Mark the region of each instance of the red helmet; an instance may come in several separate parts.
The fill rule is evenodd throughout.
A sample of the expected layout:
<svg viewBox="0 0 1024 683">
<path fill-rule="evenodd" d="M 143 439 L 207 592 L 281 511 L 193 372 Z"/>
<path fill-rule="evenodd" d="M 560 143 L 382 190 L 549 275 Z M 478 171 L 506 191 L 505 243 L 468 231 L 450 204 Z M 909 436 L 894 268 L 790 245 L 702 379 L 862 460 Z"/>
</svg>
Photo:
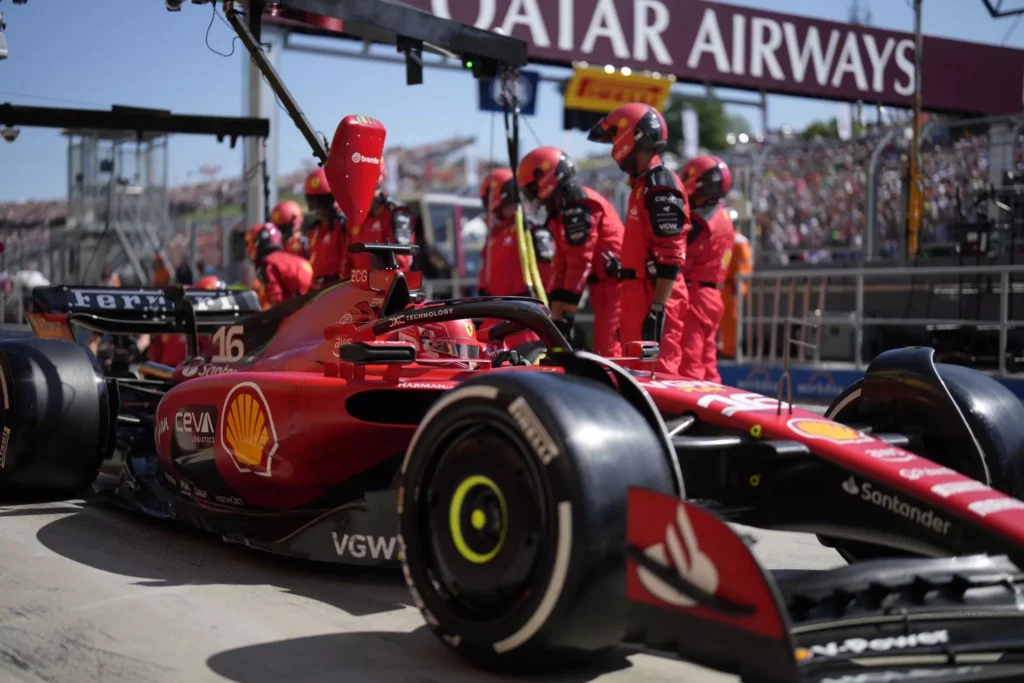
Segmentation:
<svg viewBox="0 0 1024 683">
<path fill-rule="evenodd" d="M 619 107 L 600 120 L 591 130 L 588 137 L 589 140 L 613 145 L 611 155 L 622 169 L 629 171 L 632 164 L 632 160 L 636 151 L 649 151 L 657 155 L 667 146 L 668 132 L 664 118 L 658 110 L 646 104 L 640 103 L 630 103 Z"/>
<path fill-rule="evenodd" d="M 513 175 L 510 169 L 504 168 L 499 168 L 492 171 L 485 176 L 480 188 L 480 197 L 485 212 L 489 212 L 496 211 L 502 204 L 501 198 L 507 183 L 513 179 Z"/>
<path fill-rule="evenodd" d="M 731 172 L 724 161 L 714 155 L 703 155 L 691 159 L 681 170 L 680 175 L 691 205 L 697 207 L 717 202 L 728 194 L 732 186 Z"/>
<path fill-rule="evenodd" d="M 252 262 L 257 262 L 271 252 L 283 248 L 283 240 L 280 230 L 271 223 L 255 224 L 246 234 L 245 239 L 246 254 Z"/>
<path fill-rule="evenodd" d="M 193 288 L 205 290 L 219 290 L 227 288 L 227 284 L 215 275 L 210 275 L 200 278 L 195 284 Z"/>
<path fill-rule="evenodd" d="M 303 219 L 303 211 L 299 203 L 293 200 L 286 200 L 278 203 L 271 212 L 270 218 L 270 222 L 283 230 L 286 229 L 290 230 L 297 226 L 301 226 Z"/>
<path fill-rule="evenodd" d="M 552 195 L 556 188 L 564 187 L 571 183 L 576 174 L 576 164 L 564 151 L 555 147 L 541 147 L 532 151 L 524 157 L 518 168 L 517 179 L 524 196 L 528 200 L 537 200 L 546 201 Z"/>
<path fill-rule="evenodd" d="M 418 350 L 417 356 L 422 359 L 435 360 L 454 360 L 470 361 L 479 359 L 482 344 L 477 340 L 476 329 L 470 319 L 431 323 L 417 327 L 406 328 L 398 333 L 398 340 L 414 344 Z M 464 367 L 469 367 L 469 363 L 465 363 Z"/>
<path fill-rule="evenodd" d="M 307 175 L 304 185 L 304 192 L 307 205 L 312 211 L 323 210 L 328 210 L 334 207 L 335 200 L 328 182 L 324 168 L 316 168 Z"/>
</svg>

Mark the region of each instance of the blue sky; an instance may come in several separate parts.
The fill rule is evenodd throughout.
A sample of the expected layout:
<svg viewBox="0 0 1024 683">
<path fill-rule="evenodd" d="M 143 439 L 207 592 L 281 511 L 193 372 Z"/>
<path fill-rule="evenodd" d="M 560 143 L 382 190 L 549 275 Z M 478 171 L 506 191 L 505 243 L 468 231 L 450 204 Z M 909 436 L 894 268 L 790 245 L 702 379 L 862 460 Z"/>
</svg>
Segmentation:
<svg viewBox="0 0 1024 683">
<path fill-rule="evenodd" d="M 170 109 L 178 113 L 242 115 L 243 48 L 237 44 L 234 57 L 221 57 L 208 50 L 204 41 L 212 7 L 186 4 L 180 13 L 168 13 L 160 0 L 32 0 L 24 5 L 2 4 L 11 56 L 0 64 L 0 102 L 53 106 L 108 108 L 112 104 Z M 315 127 L 331 135 L 341 117 L 352 112 L 379 118 L 388 126 L 388 144 L 418 144 L 464 134 L 477 135 L 479 155 L 486 157 L 491 153 L 491 115 L 477 112 L 477 83 L 463 73 L 429 69 L 423 86 L 405 87 L 402 66 L 287 52 L 282 56 L 282 75 Z M 15 144 L 0 143 L 0 201 L 63 196 L 66 185 L 66 143 L 57 130 L 25 129 Z M 924 31 L 930 35 L 1001 44 L 1014 19 L 991 20 L 979 0 L 925 0 Z M 193 181 L 194 171 L 204 164 L 222 165 L 226 176 L 239 174 L 242 164 L 241 144 L 235 149 L 206 137 L 178 136 L 171 139 L 170 160 L 172 185 Z M 580 156 L 599 151 L 580 134 L 561 131 L 561 99 L 551 84 L 543 84 L 540 92 L 538 114 L 530 123 L 543 143 L 559 145 Z M 835 115 L 836 104 L 777 95 L 769 99 L 770 126 L 799 126 Z M 849 0 L 731 0 L 736 4 L 843 21 L 848 20 Z M 912 31 L 913 16 L 907 0 L 860 0 L 870 6 L 875 27 Z M 306 144 L 282 111 L 279 172 L 294 170 L 310 155 Z M 218 19 L 210 29 L 209 45 L 222 52 L 230 52 L 233 33 Z M 757 130 L 760 124 L 757 109 L 737 107 L 731 110 L 746 115 Z M 1009 36 L 1007 46 L 1024 47 L 1023 25 Z M 500 120 L 493 145 L 496 156 L 503 152 Z M 533 144 L 533 136 L 524 128 L 524 146 Z"/>
</svg>

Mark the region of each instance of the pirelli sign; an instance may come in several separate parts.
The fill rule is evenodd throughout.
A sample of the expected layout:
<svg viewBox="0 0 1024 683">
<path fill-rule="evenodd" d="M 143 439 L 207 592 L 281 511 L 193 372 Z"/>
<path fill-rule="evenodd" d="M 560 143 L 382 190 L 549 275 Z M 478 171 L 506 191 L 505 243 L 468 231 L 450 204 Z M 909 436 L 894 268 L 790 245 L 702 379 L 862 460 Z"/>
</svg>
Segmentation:
<svg viewBox="0 0 1024 683">
<path fill-rule="evenodd" d="M 571 110 L 604 113 L 610 112 L 619 106 L 631 102 L 642 102 L 663 111 L 669 97 L 674 78 L 643 75 L 625 75 L 617 71 L 609 74 L 604 68 L 588 67 L 576 67 L 572 78 L 567 86 L 565 94 L 565 108 Z"/>
</svg>

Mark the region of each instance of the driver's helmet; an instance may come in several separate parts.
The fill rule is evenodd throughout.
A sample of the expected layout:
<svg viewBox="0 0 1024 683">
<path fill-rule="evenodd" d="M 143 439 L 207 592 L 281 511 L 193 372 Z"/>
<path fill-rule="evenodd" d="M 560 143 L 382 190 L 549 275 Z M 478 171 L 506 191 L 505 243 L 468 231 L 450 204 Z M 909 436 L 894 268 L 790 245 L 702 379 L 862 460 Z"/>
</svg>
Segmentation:
<svg viewBox="0 0 1024 683">
<path fill-rule="evenodd" d="M 479 359 L 481 344 L 477 339 L 475 326 L 470 319 L 431 323 L 402 330 L 398 333 L 398 341 L 412 343 L 417 349 L 417 357 L 432 360 L 474 361 Z M 469 367 L 471 363 L 467 362 L 459 366 Z"/>
</svg>

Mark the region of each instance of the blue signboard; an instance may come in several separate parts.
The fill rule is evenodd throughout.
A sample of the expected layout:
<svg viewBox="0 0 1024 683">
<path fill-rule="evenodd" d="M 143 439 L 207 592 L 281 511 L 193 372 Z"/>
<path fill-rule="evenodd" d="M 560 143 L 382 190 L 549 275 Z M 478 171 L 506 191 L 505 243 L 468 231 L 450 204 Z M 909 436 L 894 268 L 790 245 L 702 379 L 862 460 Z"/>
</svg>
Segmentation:
<svg viewBox="0 0 1024 683">
<path fill-rule="evenodd" d="M 535 115 L 540 73 L 531 71 L 521 71 L 516 88 L 521 115 Z M 482 79 L 478 81 L 479 87 L 479 107 L 481 111 L 504 112 L 502 89 L 502 79 Z"/>
</svg>

